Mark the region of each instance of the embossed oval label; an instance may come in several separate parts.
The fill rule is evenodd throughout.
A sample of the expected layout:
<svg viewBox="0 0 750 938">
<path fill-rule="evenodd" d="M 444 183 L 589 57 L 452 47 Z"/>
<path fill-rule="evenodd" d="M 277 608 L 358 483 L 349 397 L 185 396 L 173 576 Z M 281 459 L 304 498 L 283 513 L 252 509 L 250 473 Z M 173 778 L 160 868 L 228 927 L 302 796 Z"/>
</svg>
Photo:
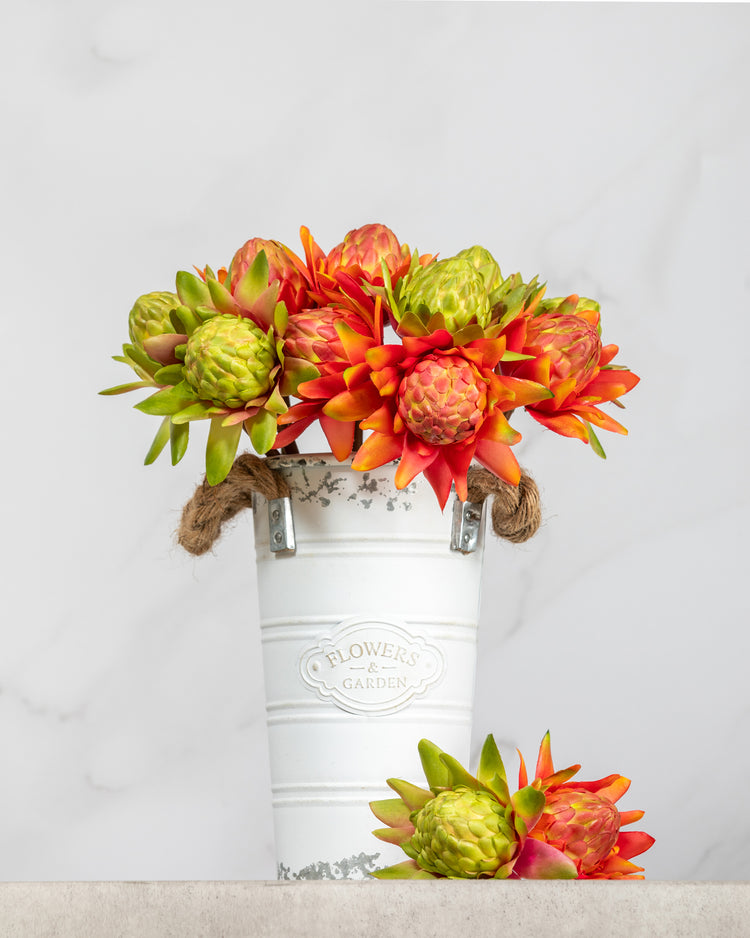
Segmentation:
<svg viewBox="0 0 750 938">
<path fill-rule="evenodd" d="M 301 655 L 299 665 L 302 679 L 321 699 L 332 700 L 338 707 L 351 713 L 374 714 L 390 714 L 406 707 L 414 697 L 423 694 L 443 676 L 446 662 L 440 649 L 408 631 L 403 625 L 389 620 L 356 618 L 344 621 Z"/>
</svg>

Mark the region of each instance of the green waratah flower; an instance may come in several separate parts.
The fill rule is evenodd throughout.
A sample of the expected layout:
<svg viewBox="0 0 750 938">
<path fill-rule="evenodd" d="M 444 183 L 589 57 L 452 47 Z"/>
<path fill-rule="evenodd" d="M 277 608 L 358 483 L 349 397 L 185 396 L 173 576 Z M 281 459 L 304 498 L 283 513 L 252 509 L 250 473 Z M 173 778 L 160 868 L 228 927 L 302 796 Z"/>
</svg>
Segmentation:
<svg viewBox="0 0 750 938">
<path fill-rule="evenodd" d="M 506 817 L 507 811 L 491 793 L 458 787 L 454 790 L 442 791 L 412 817 L 415 829 L 408 846 L 416 854 L 415 859 L 421 869 L 449 877 L 476 877 L 481 874 L 492 875 L 513 859 L 517 851 L 517 833 Z"/>
<path fill-rule="evenodd" d="M 481 273 L 488 293 L 499 287 L 503 280 L 499 264 L 487 249 L 478 245 L 476 245 L 458 252 L 456 257 L 466 259 Z"/>
<path fill-rule="evenodd" d="M 158 291 L 142 295 L 136 301 L 129 314 L 128 322 L 130 339 L 133 344 L 142 348 L 144 342 L 149 338 L 175 331 L 170 316 L 171 311 L 180 305 L 180 300 L 176 293 Z"/>
<path fill-rule="evenodd" d="M 422 268 L 418 268 L 404 288 L 404 298 L 409 309 L 425 324 L 437 313 L 443 316 L 446 330 L 454 334 L 471 323 L 477 323 L 482 329 L 489 324 L 491 308 L 488 291 L 483 276 L 470 260 L 460 257 L 436 261 Z"/>
<path fill-rule="evenodd" d="M 272 371 L 278 363 L 273 340 L 249 319 L 228 314 L 216 316 L 208 320 L 193 333 L 188 340 L 185 355 L 185 378 L 201 400 L 211 401 L 219 407 L 239 408 L 265 395 L 270 388 Z"/>
</svg>

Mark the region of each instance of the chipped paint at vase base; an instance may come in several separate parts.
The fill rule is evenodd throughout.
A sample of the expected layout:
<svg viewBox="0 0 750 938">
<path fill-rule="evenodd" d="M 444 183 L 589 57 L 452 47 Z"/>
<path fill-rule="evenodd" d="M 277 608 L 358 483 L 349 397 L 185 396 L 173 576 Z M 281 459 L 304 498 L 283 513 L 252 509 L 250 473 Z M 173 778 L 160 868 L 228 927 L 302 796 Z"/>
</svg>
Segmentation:
<svg viewBox="0 0 750 938">
<path fill-rule="evenodd" d="M 395 464 L 363 474 L 329 456 L 278 456 L 268 460 L 290 483 L 295 547 L 294 551 L 271 550 L 271 525 L 265 500 L 257 498 L 253 507 L 278 875 L 280 879 L 357 879 L 403 858 L 400 849 L 375 839 L 371 832 L 382 824 L 370 813 L 369 801 L 393 796 L 385 781 L 389 777 L 423 779 L 417 748 L 420 738 L 429 738 L 465 763 L 469 757 L 483 545 L 482 524 L 476 550 L 466 554 L 451 549 L 452 502 L 441 512 L 431 486 L 421 477 L 399 492 L 393 482 Z"/>
</svg>

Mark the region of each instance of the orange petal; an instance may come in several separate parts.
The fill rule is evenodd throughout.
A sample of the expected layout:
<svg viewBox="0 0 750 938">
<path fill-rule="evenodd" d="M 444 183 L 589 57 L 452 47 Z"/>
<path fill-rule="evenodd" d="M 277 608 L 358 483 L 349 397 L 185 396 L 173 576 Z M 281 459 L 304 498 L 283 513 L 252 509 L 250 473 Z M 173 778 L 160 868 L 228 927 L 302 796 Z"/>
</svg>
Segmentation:
<svg viewBox="0 0 750 938">
<path fill-rule="evenodd" d="M 370 367 L 365 363 L 360 363 L 347 368 L 343 373 L 344 380 L 348 389 L 352 389 L 361 384 L 367 382 L 371 371 Z"/>
<path fill-rule="evenodd" d="M 355 431 L 355 422 L 335 420 L 323 414 L 320 418 L 320 424 L 333 453 L 338 461 L 342 461 L 348 458 L 352 451 Z"/>
<path fill-rule="evenodd" d="M 588 442 L 588 431 L 582 422 L 573 415 L 568 413 L 556 414 L 546 414 L 534 407 L 530 407 L 526 410 L 538 422 L 549 429 L 561 435 L 579 439 L 586 443 Z"/>
<path fill-rule="evenodd" d="M 357 421 L 370 416 L 381 404 L 381 400 L 376 388 L 369 382 L 368 384 L 337 394 L 324 406 L 323 411 L 326 415 L 338 420 L 352 420 Z"/>
<path fill-rule="evenodd" d="M 386 435 L 394 433 L 394 416 L 388 404 L 384 404 L 360 423 L 363 430 L 372 430 Z"/>
<path fill-rule="evenodd" d="M 521 440 L 521 434 L 511 427 L 502 411 L 496 408 L 491 412 L 482 425 L 479 435 L 481 439 L 499 443 L 503 443 L 508 446 L 513 445 Z"/>
<path fill-rule="evenodd" d="M 436 448 L 425 445 L 410 433 L 407 432 L 404 437 L 403 454 L 395 475 L 395 484 L 398 489 L 404 488 L 421 472 L 433 463 L 438 454 Z"/>
<path fill-rule="evenodd" d="M 366 360 L 373 370 L 378 371 L 388 367 L 392 367 L 397 365 L 406 357 L 403 346 L 399 345 L 382 345 L 369 349 L 366 355 Z"/>
<path fill-rule="evenodd" d="M 345 384 L 342 373 L 335 373 L 322 376 L 322 377 L 301 383 L 297 390 L 300 397 L 307 398 L 328 400 L 345 389 Z"/>
<path fill-rule="evenodd" d="M 632 811 L 620 812 L 620 827 L 639 821 L 643 817 L 645 812 L 641 810 L 630 810 Z"/>
<path fill-rule="evenodd" d="M 452 482 L 452 474 L 445 461 L 438 455 L 434 462 L 423 471 L 425 477 L 432 487 L 437 497 L 441 510 L 443 510 L 450 494 Z"/>
<path fill-rule="evenodd" d="M 285 427 L 278 432 L 274 444 L 275 448 L 280 449 L 288 445 L 298 438 L 301 433 L 311 425 L 315 418 L 311 417 L 305 419 L 301 419 L 297 421 L 292 425 Z"/>
<path fill-rule="evenodd" d="M 628 431 L 624 426 L 610 416 L 605 414 L 592 405 L 587 405 L 577 404 L 570 408 L 570 412 L 595 425 L 596 426 L 609 431 L 627 435 Z"/>
<path fill-rule="evenodd" d="M 579 790 L 583 790 L 592 792 L 602 797 L 606 798 L 614 803 L 626 793 L 631 784 L 630 780 L 620 775 L 614 774 L 598 780 L 587 782 L 577 782 L 574 787 Z"/>
<path fill-rule="evenodd" d="M 452 475 L 455 484 L 457 497 L 462 501 L 466 501 L 468 496 L 467 489 L 467 473 L 473 458 L 476 444 L 473 440 L 472 444 L 445 446 L 441 448 L 441 454 Z"/>
<path fill-rule="evenodd" d="M 375 468 L 399 458 L 403 449 L 403 438 L 377 433 L 372 433 L 364 442 L 355 455 L 352 464 L 353 469 L 365 471 Z"/>
<path fill-rule="evenodd" d="M 599 360 L 599 367 L 601 368 L 609 364 L 616 356 L 619 350 L 618 346 L 613 344 L 602 347 Z"/>
<path fill-rule="evenodd" d="M 551 752 L 551 735 L 549 729 L 541 741 L 535 772 L 535 777 L 539 779 L 544 779 L 553 774 L 555 772 Z"/>
<path fill-rule="evenodd" d="M 515 407 L 524 406 L 551 398 L 551 393 L 546 386 L 538 382 L 514 377 L 494 376 L 498 384 L 506 390 L 505 400 L 512 402 Z"/>
<path fill-rule="evenodd" d="M 476 458 L 482 465 L 501 479 L 515 486 L 520 482 L 521 471 L 515 456 L 508 445 L 483 438 L 477 442 L 475 454 Z"/>
<path fill-rule="evenodd" d="M 356 364 L 364 362 L 366 355 L 373 345 L 373 339 L 363 335 L 344 322 L 340 322 L 336 324 L 336 329 L 349 361 Z"/>
<path fill-rule="evenodd" d="M 517 752 L 520 761 L 518 781 L 518 786 L 519 790 L 527 786 L 528 782 L 528 778 L 526 766 L 524 758 L 521 752 L 517 748 Z"/>
<path fill-rule="evenodd" d="M 620 832 L 617 839 L 617 845 L 619 857 L 626 860 L 642 853 L 649 849 L 656 840 L 652 836 L 644 832 L 638 831 L 629 831 L 627 832 Z"/>
<path fill-rule="evenodd" d="M 641 379 L 630 371 L 615 369 L 607 369 L 602 371 L 582 389 L 580 396 L 600 402 L 615 400 L 634 388 Z"/>
</svg>

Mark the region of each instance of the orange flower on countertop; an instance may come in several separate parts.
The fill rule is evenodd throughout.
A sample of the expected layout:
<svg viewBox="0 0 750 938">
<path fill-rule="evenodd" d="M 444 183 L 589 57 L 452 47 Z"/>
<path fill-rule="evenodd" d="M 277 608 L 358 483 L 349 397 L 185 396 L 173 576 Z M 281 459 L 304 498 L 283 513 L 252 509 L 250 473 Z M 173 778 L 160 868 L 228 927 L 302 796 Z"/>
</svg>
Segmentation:
<svg viewBox="0 0 750 938">
<path fill-rule="evenodd" d="M 639 821 L 645 812 L 639 810 L 620 812 L 614 804 L 629 790 L 631 780 L 614 774 L 595 781 L 570 781 L 582 766 L 574 765 L 556 772 L 552 761 L 549 731 L 541 742 L 532 786 L 545 794 L 545 808 L 529 836 L 557 848 L 577 863 L 578 879 L 643 879 L 643 868 L 631 862 L 631 858 L 649 850 L 655 839 L 643 831 L 623 831 L 621 827 Z M 528 785 L 526 765 L 519 751 L 521 762 L 519 773 L 519 789 Z"/>
</svg>

